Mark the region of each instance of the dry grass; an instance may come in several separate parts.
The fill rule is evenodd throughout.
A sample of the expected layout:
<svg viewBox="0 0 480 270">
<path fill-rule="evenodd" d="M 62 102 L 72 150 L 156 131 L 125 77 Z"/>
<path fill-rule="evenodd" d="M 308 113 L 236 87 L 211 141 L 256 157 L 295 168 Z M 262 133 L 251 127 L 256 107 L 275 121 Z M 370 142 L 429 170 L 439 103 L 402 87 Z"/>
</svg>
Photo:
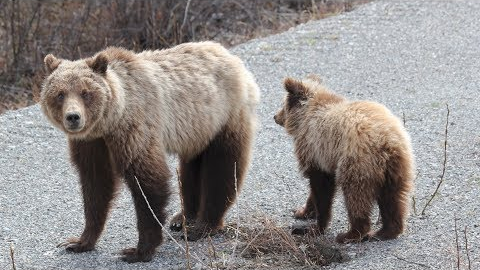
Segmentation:
<svg viewBox="0 0 480 270">
<path fill-rule="evenodd" d="M 290 267 L 319 266 L 327 265 L 333 262 L 342 262 L 348 259 L 342 251 L 326 240 L 323 236 L 313 233 L 302 235 L 292 235 L 290 228 L 283 227 L 279 226 L 273 221 L 268 218 L 264 218 L 259 226 L 252 227 L 233 225 L 227 227 L 226 236 L 230 234 L 238 233 L 239 237 L 239 256 L 248 260 L 254 260 L 256 264 L 265 267 L 286 266 Z M 233 227 L 239 227 L 238 232 Z"/>
<path fill-rule="evenodd" d="M 62 1 L 44 0 L 18 1 L 0 1 L 0 40 L 5 41 L 0 44 L 0 107 L 0 113 L 5 110 L 18 108 L 34 104 L 32 90 L 37 92 L 44 75 L 42 60 L 47 53 L 54 53 L 62 58 L 75 59 L 89 56 L 109 45 L 120 46 L 135 50 L 156 49 L 169 47 L 186 41 L 215 40 L 229 47 L 257 37 L 278 33 L 298 24 L 350 10 L 355 6 L 369 0 L 325 0 L 321 1 L 305 0 L 220 0 L 209 1 L 189 0 L 138 0 L 88 1 L 70 0 Z"/>
<path fill-rule="evenodd" d="M 185 241 L 185 248 L 172 236 L 158 219 L 151 207 L 149 202 L 144 193 L 140 183 L 135 175 L 136 183 L 151 213 L 164 232 L 185 255 L 186 269 L 191 269 L 191 258 L 195 259 L 202 267 L 212 269 L 227 269 L 238 268 L 237 262 L 238 256 L 245 259 L 254 260 L 254 264 L 263 268 L 267 267 L 286 266 L 296 267 L 311 266 L 320 266 L 327 265 L 333 262 L 342 262 L 348 259 L 346 255 L 340 250 L 324 239 L 323 236 L 315 234 L 313 229 L 310 233 L 302 236 L 292 235 L 290 228 L 280 227 L 268 218 L 263 219 L 260 226 L 243 226 L 240 222 L 238 215 L 238 203 L 235 203 L 237 212 L 236 223 L 228 225 L 223 233 L 226 239 L 232 239 L 232 241 L 227 241 L 222 249 L 228 249 L 232 251 L 228 258 L 218 258 L 216 249 L 210 236 L 207 236 L 209 246 L 208 251 L 208 265 L 204 265 L 204 261 L 190 248 L 187 241 Z M 234 172 L 235 178 L 235 190 L 238 194 L 236 175 L 236 163 Z M 184 239 L 187 239 L 186 230 L 183 230 Z M 250 224 L 259 223 L 255 220 L 250 220 Z M 181 184 L 177 169 L 177 177 L 180 186 Z M 185 219 L 182 227 L 186 228 Z M 183 200 L 181 200 L 182 208 L 183 213 Z M 237 248 L 239 252 L 237 255 Z"/>
</svg>

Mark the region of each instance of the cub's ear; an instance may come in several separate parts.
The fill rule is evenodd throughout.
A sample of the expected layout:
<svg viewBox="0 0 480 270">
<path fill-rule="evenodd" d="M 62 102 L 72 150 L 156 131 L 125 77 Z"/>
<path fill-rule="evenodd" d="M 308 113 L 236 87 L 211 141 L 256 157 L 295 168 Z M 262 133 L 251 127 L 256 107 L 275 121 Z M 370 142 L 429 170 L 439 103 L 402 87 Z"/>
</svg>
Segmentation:
<svg viewBox="0 0 480 270">
<path fill-rule="evenodd" d="M 86 62 L 89 67 L 96 73 L 100 74 L 101 75 L 105 75 L 108 67 L 108 60 L 106 56 L 103 54 L 101 53 L 96 56 L 96 57 L 92 59 L 88 59 Z"/>
<path fill-rule="evenodd" d="M 302 82 L 289 77 L 284 80 L 284 86 L 286 91 L 291 94 L 295 96 L 306 96 L 307 92 L 307 89 Z"/>
<path fill-rule="evenodd" d="M 58 67 L 62 60 L 61 60 L 57 58 L 53 55 L 51 54 L 49 54 L 45 56 L 44 60 L 45 66 L 47 70 L 48 74 L 50 74 Z"/>
</svg>

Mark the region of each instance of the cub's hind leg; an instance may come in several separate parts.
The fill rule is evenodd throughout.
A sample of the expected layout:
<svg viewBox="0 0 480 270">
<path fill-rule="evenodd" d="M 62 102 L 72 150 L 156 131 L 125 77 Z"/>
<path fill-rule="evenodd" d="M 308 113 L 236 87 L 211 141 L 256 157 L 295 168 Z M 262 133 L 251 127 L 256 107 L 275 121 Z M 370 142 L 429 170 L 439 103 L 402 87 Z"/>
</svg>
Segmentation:
<svg viewBox="0 0 480 270">
<path fill-rule="evenodd" d="M 336 241 L 342 243 L 355 242 L 359 242 L 363 240 L 367 237 L 370 230 L 371 224 L 370 217 L 374 202 L 376 198 L 378 188 L 376 184 L 377 182 L 374 175 L 364 175 L 365 168 L 358 162 L 350 161 L 346 167 L 346 163 L 342 164 L 336 175 L 338 184 L 341 185 L 345 201 L 345 205 L 347 210 L 350 227 L 347 232 L 337 235 Z"/>
<path fill-rule="evenodd" d="M 382 224 L 382 228 L 371 236 L 374 240 L 384 240 L 393 239 L 399 236 L 403 232 L 404 228 L 405 220 L 408 214 L 410 195 L 413 185 L 413 174 L 411 171 L 411 167 L 412 167 L 408 161 L 404 160 L 403 164 L 395 163 L 393 165 L 387 172 L 386 177 L 386 181 L 379 191 L 378 202 Z"/>
</svg>

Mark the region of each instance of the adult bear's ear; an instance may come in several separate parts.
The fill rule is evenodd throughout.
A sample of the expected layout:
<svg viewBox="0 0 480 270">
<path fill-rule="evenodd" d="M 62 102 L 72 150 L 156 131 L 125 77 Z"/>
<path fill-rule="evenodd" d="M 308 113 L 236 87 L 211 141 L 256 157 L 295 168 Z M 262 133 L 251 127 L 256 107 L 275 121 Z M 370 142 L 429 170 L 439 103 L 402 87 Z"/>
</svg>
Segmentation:
<svg viewBox="0 0 480 270">
<path fill-rule="evenodd" d="M 284 86 L 286 91 L 294 96 L 302 97 L 306 97 L 307 92 L 307 88 L 305 86 L 302 82 L 289 77 L 284 80 Z"/>
<path fill-rule="evenodd" d="M 45 56 L 44 61 L 47 72 L 50 74 L 58 67 L 62 60 L 57 58 L 53 55 L 51 54 L 49 54 Z"/>
<path fill-rule="evenodd" d="M 108 60 L 106 56 L 103 54 L 101 53 L 92 59 L 90 59 L 86 60 L 87 65 L 96 73 L 100 74 L 101 75 L 105 75 L 108 67 Z"/>
</svg>

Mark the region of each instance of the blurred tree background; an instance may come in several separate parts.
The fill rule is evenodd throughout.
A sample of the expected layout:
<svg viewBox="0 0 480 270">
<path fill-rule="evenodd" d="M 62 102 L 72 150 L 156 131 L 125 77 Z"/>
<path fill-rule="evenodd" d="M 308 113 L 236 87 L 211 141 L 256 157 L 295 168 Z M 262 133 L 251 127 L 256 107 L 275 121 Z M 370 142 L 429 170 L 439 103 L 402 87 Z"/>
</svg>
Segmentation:
<svg viewBox="0 0 480 270">
<path fill-rule="evenodd" d="M 163 49 L 186 41 L 215 40 L 228 47 L 241 43 L 253 38 L 277 33 L 309 20 L 319 19 L 348 10 L 369 0 L 215 0 L 211 1 L 199 0 L 92 0 L 88 1 L 72 0 L 61 1 L 49 0 L 0 0 L 0 113 L 6 110 L 28 106 L 34 103 L 34 93 L 38 93 L 44 76 L 43 59 L 46 54 L 51 53 L 63 58 L 76 59 L 90 56 L 107 46 L 120 46 L 137 51 L 148 49 Z"/>
</svg>

